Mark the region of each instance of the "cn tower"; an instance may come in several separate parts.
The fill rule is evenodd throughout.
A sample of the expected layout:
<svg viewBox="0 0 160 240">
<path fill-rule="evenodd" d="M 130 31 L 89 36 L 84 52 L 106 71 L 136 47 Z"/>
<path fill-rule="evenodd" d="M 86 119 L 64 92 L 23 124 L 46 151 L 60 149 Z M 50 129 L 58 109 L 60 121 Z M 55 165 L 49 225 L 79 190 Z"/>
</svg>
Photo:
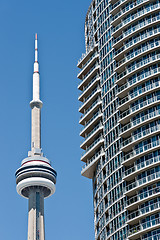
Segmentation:
<svg viewBox="0 0 160 240">
<path fill-rule="evenodd" d="M 50 162 L 43 154 L 41 147 L 41 109 L 43 104 L 40 98 L 40 78 L 39 71 L 37 39 L 37 33 L 35 36 L 35 57 L 33 77 L 33 99 L 30 103 L 32 113 L 31 128 L 31 151 L 28 152 L 28 157 L 21 161 L 21 166 L 16 172 L 16 181 L 17 187 L 16 187 L 18 194 L 25 198 L 29 199 L 28 216 L 28 240 L 45 240 L 44 219 L 44 199 L 52 195 L 55 191 L 56 178 L 57 174 L 55 170 L 51 166 Z"/>
</svg>

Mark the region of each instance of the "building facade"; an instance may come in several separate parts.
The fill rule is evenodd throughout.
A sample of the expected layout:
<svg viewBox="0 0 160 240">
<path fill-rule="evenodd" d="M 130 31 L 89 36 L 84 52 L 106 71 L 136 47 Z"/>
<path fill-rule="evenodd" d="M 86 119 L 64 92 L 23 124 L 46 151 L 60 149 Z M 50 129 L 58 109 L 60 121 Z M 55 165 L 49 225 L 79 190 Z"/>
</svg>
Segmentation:
<svg viewBox="0 0 160 240">
<path fill-rule="evenodd" d="M 86 52 L 77 63 L 80 70 L 78 77 L 80 81 L 78 88 L 80 91 L 79 100 L 81 103 L 79 110 L 82 114 L 79 123 L 83 126 L 79 134 L 84 138 L 81 147 L 84 151 L 80 159 L 85 163 L 82 169 L 82 175 L 93 180 L 93 185 L 95 240 L 123 240 L 127 239 L 146 240 L 156 240 L 160 239 L 160 61 L 160 0 L 93 0 L 87 12 L 85 23 L 85 38 Z"/>
</svg>

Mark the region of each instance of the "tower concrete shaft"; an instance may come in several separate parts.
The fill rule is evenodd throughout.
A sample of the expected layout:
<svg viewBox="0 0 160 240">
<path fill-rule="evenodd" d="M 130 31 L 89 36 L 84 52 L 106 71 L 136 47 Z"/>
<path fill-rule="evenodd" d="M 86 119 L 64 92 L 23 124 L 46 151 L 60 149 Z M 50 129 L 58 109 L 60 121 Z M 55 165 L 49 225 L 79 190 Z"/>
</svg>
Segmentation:
<svg viewBox="0 0 160 240">
<path fill-rule="evenodd" d="M 35 187 L 37 188 L 31 188 L 29 191 L 29 200 L 28 219 L 28 240 L 43 240 L 45 239 L 44 222 L 44 195 L 43 191 L 39 188 Z"/>
</svg>

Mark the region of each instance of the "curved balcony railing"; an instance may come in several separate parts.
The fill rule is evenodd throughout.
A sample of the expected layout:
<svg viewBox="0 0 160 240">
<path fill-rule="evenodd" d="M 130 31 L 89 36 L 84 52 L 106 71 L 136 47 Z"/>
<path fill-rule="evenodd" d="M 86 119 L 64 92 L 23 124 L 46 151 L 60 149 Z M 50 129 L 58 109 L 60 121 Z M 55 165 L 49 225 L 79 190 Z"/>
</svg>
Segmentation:
<svg viewBox="0 0 160 240">
<path fill-rule="evenodd" d="M 95 114 L 94 114 L 92 118 L 81 128 L 81 132 L 95 119 L 98 115 L 102 114 L 101 111 L 99 111 Z"/>
<path fill-rule="evenodd" d="M 97 63 L 89 70 L 89 72 L 82 77 L 82 81 L 84 81 L 91 73 L 91 71 L 92 73 L 94 69 L 99 66 Z"/>
<path fill-rule="evenodd" d="M 128 1 L 126 0 L 119 0 L 121 1 L 117 1 L 114 5 L 113 4 L 111 10 L 113 10 L 118 6 L 124 2 Z"/>
<path fill-rule="evenodd" d="M 96 75 L 91 81 L 79 94 L 80 97 L 92 84 L 92 83 L 96 81 L 99 76 L 100 75 Z"/>
<path fill-rule="evenodd" d="M 93 90 L 91 94 L 81 103 L 79 108 L 80 108 L 94 95 L 99 89 L 100 91 L 100 87 L 98 86 L 97 88 Z"/>
<path fill-rule="evenodd" d="M 89 149 L 90 151 L 96 144 L 102 140 L 103 140 L 103 137 L 102 136 L 100 137 L 93 142 L 85 151 L 84 154 L 83 152 L 81 156 L 84 156 L 88 151 L 89 153 Z"/>
<path fill-rule="evenodd" d="M 130 230 L 129 228 L 128 234 L 129 236 L 135 234 L 144 230 L 148 230 L 147 229 L 156 225 L 159 225 L 160 223 L 160 218 L 156 218 L 154 219 L 152 221 L 152 219 L 146 222 L 131 228 Z"/>
<path fill-rule="evenodd" d="M 147 77 L 152 76 L 158 73 L 160 73 L 160 68 L 158 68 L 160 67 L 156 68 L 153 70 L 147 71 L 149 72 L 143 73 L 143 74 L 139 76 L 134 78 L 134 79 L 130 81 L 125 84 L 124 84 L 118 88 L 118 93 L 119 93 L 124 90 L 137 83 L 142 80 L 146 79 Z"/>
<path fill-rule="evenodd" d="M 146 20 L 141 23 L 138 24 L 132 28 L 122 34 L 116 38 L 115 39 L 113 44 L 115 44 L 121 40 L 128 36 L 134 32 L 139 30 L 148 25 L 150 25 L 150 24 L 160 20 L 160 16 L 156 16 L 151 18 L 147 20 Z"/>
<path fill-rule="evenodd" d="M 91 62 L 96 55 L 98 56 L 98 53 L 96 51 L 84 65 L 83 65 L 81 70 L 79 71 L 82 72 L 85 67 Z"/>
<path fill-rule="evenodd" d="M 138 171 L 151 165 L 155 163 L 156 163 L 160 162 L 160 156 L 155 156 L 157 157 L 154 157 L 145 161 L 140 163 L 141 164 L 136 164 L 132 167 L 126 170 L 124 174 L 124 176 L 127 176 Z"/>
<path fill-rule="evenodd" d="M 135 70 L 140 69 L 142 69 L 140 68 L 148 64 L 149 63 L 151 63 L 155 61 L 160 59 L 160 54 L 157 54 L 151 57 L 146 58 L 148 59 L 143 60 L 127 69 L 127 70 L 117 75 L 116 81 L 122 80 L 121 79 L 129 74 L 134 72 Z"/>
<path fill-rule="evenodd" d="M 131 158 L 152 148 L 156 147 L 160 145 L 160 141 L 158 140 L 156 141 L 155 141 L 151 143 L 138 148 L 139 149 L 134 150 L 128 154 L 122 157 L 122 162 L 127 161 Z"/>
<path fill-rule="evenodd" d="M 149 197 L 151 197 L 157 194 L 158 193 L 160 193 L 160 187 L 156 187 L 154 188 L 149 190 L 142 193 L 136 194 L 138 195 L 131 198 L 128 200 L 127 199 L 126 206 L 126 207 L 131 205 L 135 203 L 135 204 L 139 201 Z"/>
<path fill-rule="evenodd" d="M 141 16 L 146 15 L 146 13 L 148 13 L 160 7 L 160 4 L 159 3 L 155 3 L 155 4 L 149 7 L 145 8 L 142 10 L 132 15 L 126 19 L 124 20 L 119 24 L 115 27 L 113 29 L 113 33 L 120 29 L 122 27 L 129 23 L 137 18 Z"/>
<path fill-rule="evenodd" d="M 159 208 L 160 208 L 160 202 L 156 202 L 156 203 L 149 205 L 145 207 L 141 208 L 140 209 L 133 212 L 127 215 L 127 221 L 128 221 L 141 216 L 147 213 L 155 210 Z"/>
<path fill-rule="evenodd" d="M 160 116 L 160 109 L 159 111 L 157 110 L 153 112 L 152 112 L 141 117 L 131 122 L 123 127 L 120 128 L 120 134 L 130 129 L 131 128 L 136 126 L 140 124 L 141 123 L 142 123 L 147 120 L 153 118 L 157 116 Z"/>
<path fill-rule="evenodd" d="M 138 139 L 142 139 L 141 138 L 149 135 L 155 132 L 160 130 L 160 125 L 155 125 L 157 126 L 150 127 L 150 128 L 138 133 L 139 134 L 134 135 L 131 137 L 125 140 L 121 143 L 121 148 L 125 147 L 125 146 L 138 140 Z"/>
<path fill-rule="evenodd" d="M 160 177 L 160 172 L 155 172 L 157 173 L 154 173 L 145 177 L 141 178 L 143 179 L 136 180 L 136 182 L 134 182 L 126 186 L 126 192 L 127 192 L 133 189 L 146 183 L 150 183 L 149 182 Z"/>
<path fill-rule="evenodd" d="M 128 63 L 128 61 L 147 51 L 148 51 L 157 47 L 159 47 L 160 43 L 160 40 L 156 42 L 154 42 L 151 44 L 146 45 L 148 46 L 142 47 L 136 51 L 127 56 L 118 62 L 116 64 L 116 68 L 120 67 L 122 64 L 127 63 Z"/>
<path fill-rule="evenodd" d="M 142 239 L 145 240 L 159 240 L 160 238 L 160 233 L 156 233 L 158 234 L 155 234 L 151 236 L 144 238 Z"/>
<path fill-rule="evenodd" d="M 160 81 L 156 82 L 146 86 L 146 87 L 143 88 L 134 92 L 133 93 L 128 95 L 128 96 L 124 98 L 119 101 L 118 106 L 120 106 L 132 99 L 138 96 L 143 94 L 144 93 L 149 91 L 159 86 L 160 88 L 160 82 L 158 82 Z"/>
<path fill-rule="evenodd" d="M 88 113 L 89 112 L 93 109 L 96 104 L 101 102 L 101 100 L 99 99 L 97 99 L 85 112 L 81 117 L 80 120 L 82 120 Z"/>
<path fill-rule="evenodd" d="M 154 35 L 160 32 L 160 28 L 156 27 L 158 28 L 156 28 L 153 30 L 151 30 L 146 33 L 145 33 L 138 37 L 134 39 L 129 41 L 129 42 L 125 44 L 126 45 L 120 48 L 115 52 L 115 56 L 116 56 L 125 50 L 135 45 L 135 44 L 140 42 L 145 39 L 146 40 L 148 38 L 152 37 L 152 35 Z"/>
<path fill-rule="evenodd" d="M 89 133 L 88 134 L 85 138 L 86 141 L 95 131 L 96 133 L 96 130 L 100 128 L 102 125 L 101 121 L 93 130 Z"/>
<path fill-rule="evenodd" d="M 158 96 L 155 96 L 145 101 L 142 101 L 144 102 L 138 104 L 131 108 L 130 108 L 126 111 L 121 114 L 120 113 L 119 119 L 122 119 L 132 113 L 133 113 L 138 110 L 144 107 L 145 106 L 150 105 L 150 104 L 160 100 L 160 95 L 156 95 Z"/>
<path fill-rule="evenodd" d="M 101 155 L 102 154 L 105 152 L 102 150 L 98 152 L 89 160 L 87 162 L 82 168 L 82 171 L 84 171 L 91 163 L 95 161 L 95 159 L 99 158 Z"/>
<path fill-rule="evenodd" d="M 137 6 L 142 4 L 143 3 L 148 2 L 148 0 L 136 0 L 135 2 L 131 2 L 131 4 L 129 4 L 129 5 L 125 7 L 121 10 L 115 15 L 113 16 L 112 21 L 116 20 L 116 19 L 130 10 Z"/>
</svg>

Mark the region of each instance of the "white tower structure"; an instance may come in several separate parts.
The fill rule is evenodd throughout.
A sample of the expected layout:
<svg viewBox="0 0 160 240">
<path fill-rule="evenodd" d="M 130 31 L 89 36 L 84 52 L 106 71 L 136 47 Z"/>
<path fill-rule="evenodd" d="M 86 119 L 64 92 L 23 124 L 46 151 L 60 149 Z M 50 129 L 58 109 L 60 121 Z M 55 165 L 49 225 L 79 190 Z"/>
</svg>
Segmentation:
<svg viewBox="0 0 160 240">
<path fill-rule="evenodd" d="M 39 69 L 38 56 L 37 37 L 36 33 L 35 40 L 35 57 L 33 79 L 33 100 L 29 103 L 32 110 L 32 115 L 31 138 L 31 151 L 28 152 L 28 157 L 22 160 L 21 166 L 16 172 L 16 178 L 17 190 L 18 194 L 24 197 L 29 199 L 28 218 L 28 240 L 45 240 L 44 221 L 44 198 L 51 196 L 55 191 L 56 178 L 57 174 L 55 170 L 51 166 L 50 162 L 43 154 L 41 147 L 41 109 L 43 104 L 40 98 L 40 82 Z"/>
</svg>

